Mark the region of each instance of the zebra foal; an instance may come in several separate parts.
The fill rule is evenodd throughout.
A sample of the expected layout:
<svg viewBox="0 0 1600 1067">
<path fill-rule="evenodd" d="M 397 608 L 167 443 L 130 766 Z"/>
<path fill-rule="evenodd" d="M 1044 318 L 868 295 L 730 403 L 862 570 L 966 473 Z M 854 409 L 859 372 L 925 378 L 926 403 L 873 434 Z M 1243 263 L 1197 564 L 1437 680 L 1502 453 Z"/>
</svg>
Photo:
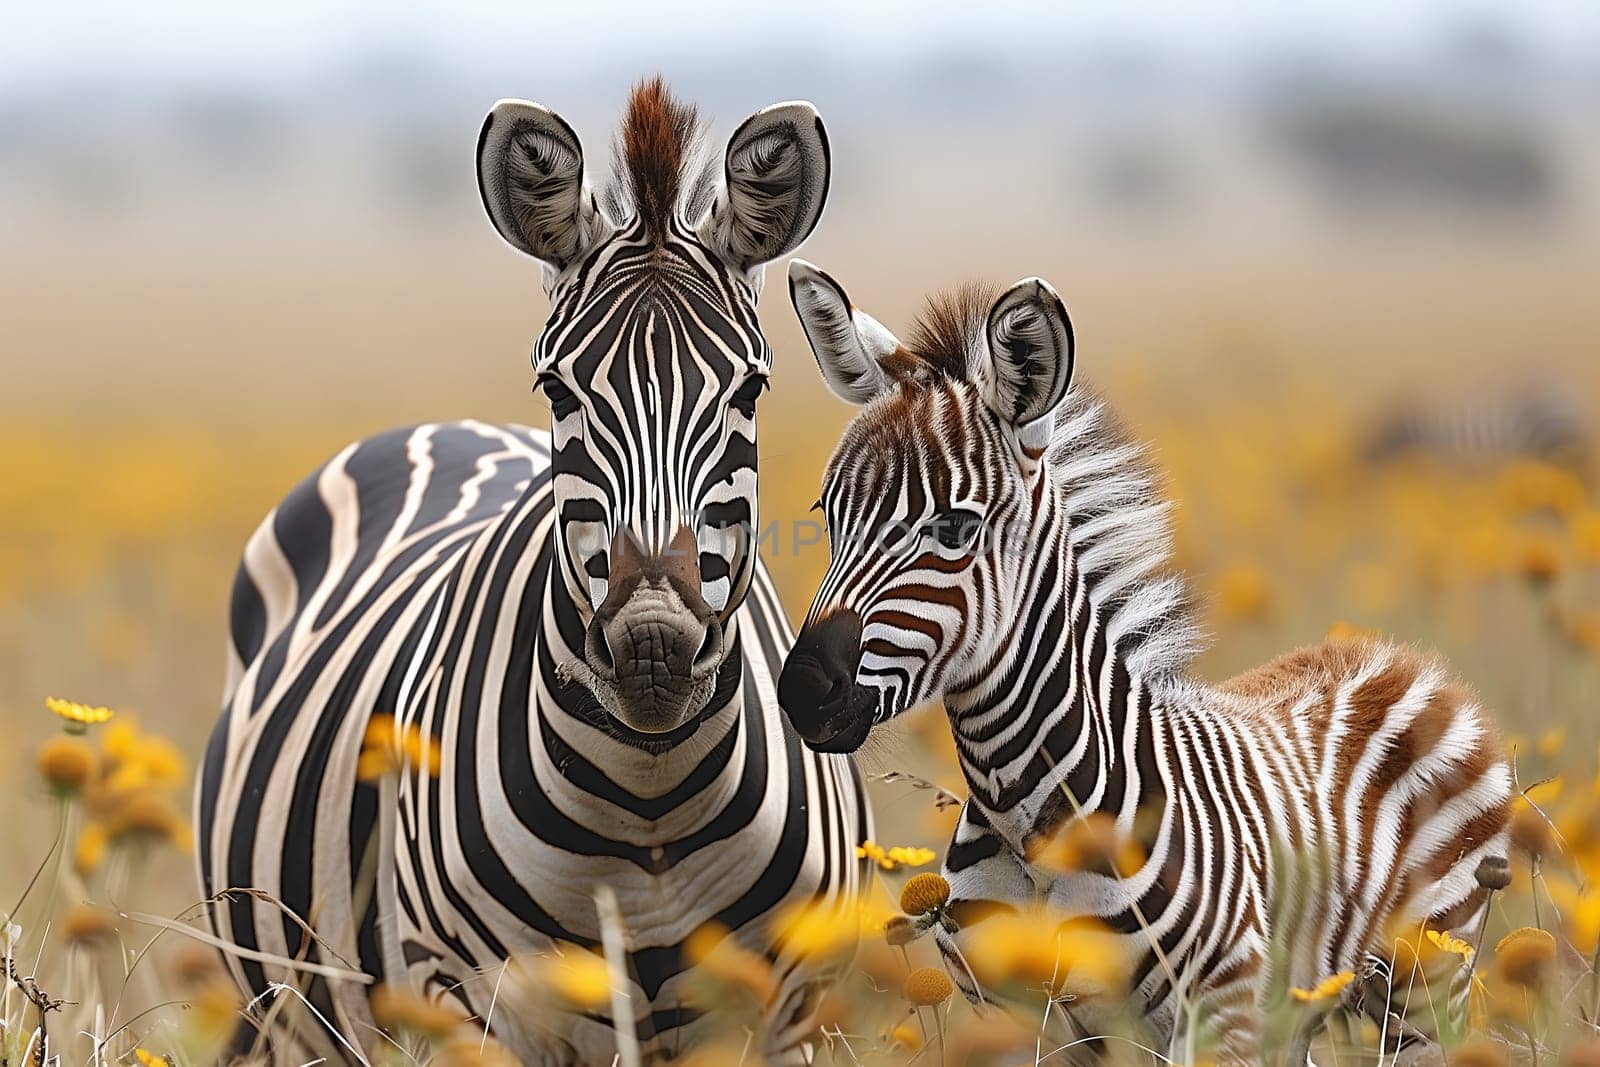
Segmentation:
<svg viewBox="0 0 1600 1067">
<path fill-rule="evenodd" d="M 870 834 L 861 781 L 850 760 L 804 749 L 777 709 L 773 681 L 792 637 L 752 538 L 756 515 L 756 406 L 772 361 L 754 309 L 765 263 L 794 249 L 814 228 L 827 192 L 830 160 L 822 121 L 809 103 L 780 104 L 755 113 L 734 131 L 718 169 L 710 166 L 696 113 L 654 80 L 635 89 L 618 140 L 617 171 L 601 196 L 590 190 L 578 138 L 558 115 L 533 103 L 501 101 L 478 140 L 479 187 L 490 219 L 507 243 L 542 263 L 552 310 L 532 354 L 554 433 L 468 421 L 399 429 L 349 446 L 292 491 L 249 540 L 233 591 L 228 686 L 197 789 L 198 856 L 203 890 L 264 889 L 288 914 L 256 895 L 231 894 L 209 913 L 238 981 L 255 997 L 287 982 L 318 1014 L 272 1035 L 280 1059 L 357 1059 L 384 1045 L 368 995 L 383 983 L 452 999 L 527 1063 L 610 1063 L 620 1030 L 633 1030 L 647 1057 L 669 1057 L 708 1025 L 684 997 L 687 939 L 706 927 L 774 960 L 766 1053 L 792 1058 L 808 1033 L 819 979 L 777 941 L 770 920 L 794 902 L 852 899 L 866 874 L 853 848 Z M 602 1009 L 528 1013 L 497 999 L 506 960 L 602 942 L 595 890 L 614 890 L 628 938 L 624 1016 Z M 379 713 L 437 762 L 415 761 L 376 788 L 358 777 L 363 739 Z M 371 984 L 299 974 L 248 952 L 360 970 Z"/>
<path fill-rule="evenodd" d="M 1134 1003 L 1155 1040 L 1181 1061 L 1193 1041 L 1229 1063 L 1260 1058 L 1263 1010 L 1293 989 L 1348 970 L 1357 976 L 1341 1003 L 1384 1022 L 1390 1045 L 1416 1049 L 1435 1021 L 1426 1010 L 1405 1016 L 1404 974 L 1386 988 L 1397 937 L 1420 938 L 1420 926 L 1473 932 L 1505 870 L 1510 776 L 1494 733 L 1471 693 L 1432 658 L 1384 641 L 1331 643 L 1294 652 L 1222 685 L 1204 685 L 1186 669 L 1197 643 L 1181 579 L 1166 574 L 1167 514 L 1141 449 L 1120 431 L 1099 399 L 1071 384 L 1075 342 L 1065 307 L 1046 283 L 1031 278 L 997 295 L 973 288 L 933 302 L 905 344 L 851 303 L 835 279 L 798 260 L 790 269 L 791 296 L 828 386 L 859 406 L 826 469 L 821 500 L 833 557 L 779 681 L 779 701 L 806 742 L 818 751 L 853 752 L 873 727 L 927 700 L 943 698 L 969 794 L 945 860 L 956 920 L 1032 905 L 1098 920 L 1111 930 Z M 1063 870 L 1044 860 L 1050 845 L 1091 817 L 1144 845 L 1136 871 Z M 1091 989 L 1072 1008 L 1091 1030 L 1119 1013 L 1120 999 Z M 958 936 L 941 940 L 954 978 L 965 981 Z"/>
</svg>

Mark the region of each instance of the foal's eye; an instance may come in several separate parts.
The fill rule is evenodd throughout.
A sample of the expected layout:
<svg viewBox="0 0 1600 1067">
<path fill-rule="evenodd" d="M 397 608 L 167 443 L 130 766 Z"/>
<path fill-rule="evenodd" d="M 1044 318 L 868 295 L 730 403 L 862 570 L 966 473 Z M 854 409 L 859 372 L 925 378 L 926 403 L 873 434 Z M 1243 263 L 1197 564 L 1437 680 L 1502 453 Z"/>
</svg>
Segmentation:
<svg viewBox="0 0 1600 1067">
<path fill-rule="evenodd" d="M 567 417 L 578 411 L 579 402 L 575 393 L 559 378 L 552 374 L 547 374 L 540 377 L 540 383 L 550 403 L 553 417 L 558 421 Z"/>
<path fill-rule="evenodd" d="M 976 540 L 983 527 L 983 517 L 976 512 L 963 508 L 953 508 L 937 515 L 928 527 L 928 531 L 941 546 L 950 550 L 961 550 L 969 548 Z"/>
</svg>

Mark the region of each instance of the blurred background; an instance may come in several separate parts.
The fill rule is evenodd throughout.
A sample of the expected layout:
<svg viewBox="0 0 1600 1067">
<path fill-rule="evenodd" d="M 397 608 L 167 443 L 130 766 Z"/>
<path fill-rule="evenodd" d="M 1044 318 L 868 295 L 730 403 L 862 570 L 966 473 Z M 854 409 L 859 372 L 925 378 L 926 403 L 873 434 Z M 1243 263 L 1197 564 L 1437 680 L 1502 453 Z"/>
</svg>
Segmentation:
<svg viewBox="0 0 1600 1067">
<path fill-rule="evenodd" d="M 393 424 L 468 416 L 546 425 L 527 356 L 547 309 L 536 265 L 504 248 L 481 215 L 473 146 L 485 110 L 505 95 L 542 101 L 575 124 L 597 177 L 631 81 L 659 70 L 713 122 L 716 144 L 750 111 L 779 99 L 810 98 L 828 121 L 836 168 L 823 224 L 801 253 L 838 276 L 861 306 L 902 330 L 927 292 L 967 279 L 1045 275 L 1067 299 L 1079 334 L 1079 369 L 1154 447 L 1177 501 L 1178 547 L 1216 639 L 1201 668 L 1214 679 L 1338 627 L 1380 630 L 1446 650 L 1515 732 L 1593 742 L 1600 642 L 1600 522 L 1590 481 L 1600 380 L 1600 8 L 1584 3 L 1105 5 L 902 3 L 525 5 L 495 0 L 433 5 L 96 1 L 10 10 L 0 48 L 0 714 L 24 742 L 0 746 L 0 778 L 27 766 L 32 739 L 54 729 L 39 705 L 46 693 L 117 706 L 197 756 L 219 705 L 227 585 L 247 533 L 298 478 L 346 441 Z M 778 364 L 760 419 L 764 522 L 804 517 L 847 409 L 824 393 L 785 296 L 777 264 L 761 311 Z M 872 759 L 941 776 L 938 718 L 926 716 Z M 803 614 L 824 553 L 773 559 L 791 615 Z M 36 837 L 28 788 L 0 792 L 0 850 Z M 886 810 L 909 794 L 885 786 Z"/>
</svg>

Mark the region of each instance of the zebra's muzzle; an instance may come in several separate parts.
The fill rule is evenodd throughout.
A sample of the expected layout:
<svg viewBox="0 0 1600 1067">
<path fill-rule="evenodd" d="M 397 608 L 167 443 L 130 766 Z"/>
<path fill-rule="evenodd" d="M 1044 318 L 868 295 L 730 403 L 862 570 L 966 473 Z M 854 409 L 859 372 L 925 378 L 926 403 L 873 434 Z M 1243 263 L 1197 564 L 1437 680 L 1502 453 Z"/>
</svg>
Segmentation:
<svg viewBox="0 0 1600 1067">
<path fill-rule="evenodd" d="M 605 709 L 624 726 L 639 733 L 658 734 L 674 730 L 703 708 L 714 692 L 717 672 L 725 655 L 722 627 L 717 617 L 700 596 L 692 535 L 685 546 L 676 542 L 660 555 L 643 555 L 630 535 L 614 541 L 608 594 L 588 626 L 585 636 L 585 658 L 593 677 L 588 680 Z"/>
<path fill-rule="evenodd" d="M 786 661 L 778 682 L 778 700 L 790 722 L 805 743 L 815 751 L 852 752 L 859 748 L 869 733 L 876 704 L 875 695 L 856 683 L 861 654 L 861 622 L 855 612 L 839 611 L 804 627 Z"/>
</svg>

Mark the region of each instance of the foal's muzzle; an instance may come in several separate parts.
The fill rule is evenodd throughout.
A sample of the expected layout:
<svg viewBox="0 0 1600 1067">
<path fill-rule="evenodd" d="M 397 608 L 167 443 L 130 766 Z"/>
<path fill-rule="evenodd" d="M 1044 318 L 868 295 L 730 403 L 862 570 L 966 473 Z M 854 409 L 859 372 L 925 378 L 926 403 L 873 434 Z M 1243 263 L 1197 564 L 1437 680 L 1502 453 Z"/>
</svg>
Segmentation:
<svg viewBox="0 0 1600 1067">
<path fill-rule="evenodd" d="M 779 702 L 797 733 L 813 751 L 852 752 L 859 748 L 869 733 L 876 702 L 872 692 L 856 684 L 861 655 L 862 626 L 859 616 L 851 611 L 837 611 L 803 628 L 786 660 L 777 685 Z"/>
</svg>

